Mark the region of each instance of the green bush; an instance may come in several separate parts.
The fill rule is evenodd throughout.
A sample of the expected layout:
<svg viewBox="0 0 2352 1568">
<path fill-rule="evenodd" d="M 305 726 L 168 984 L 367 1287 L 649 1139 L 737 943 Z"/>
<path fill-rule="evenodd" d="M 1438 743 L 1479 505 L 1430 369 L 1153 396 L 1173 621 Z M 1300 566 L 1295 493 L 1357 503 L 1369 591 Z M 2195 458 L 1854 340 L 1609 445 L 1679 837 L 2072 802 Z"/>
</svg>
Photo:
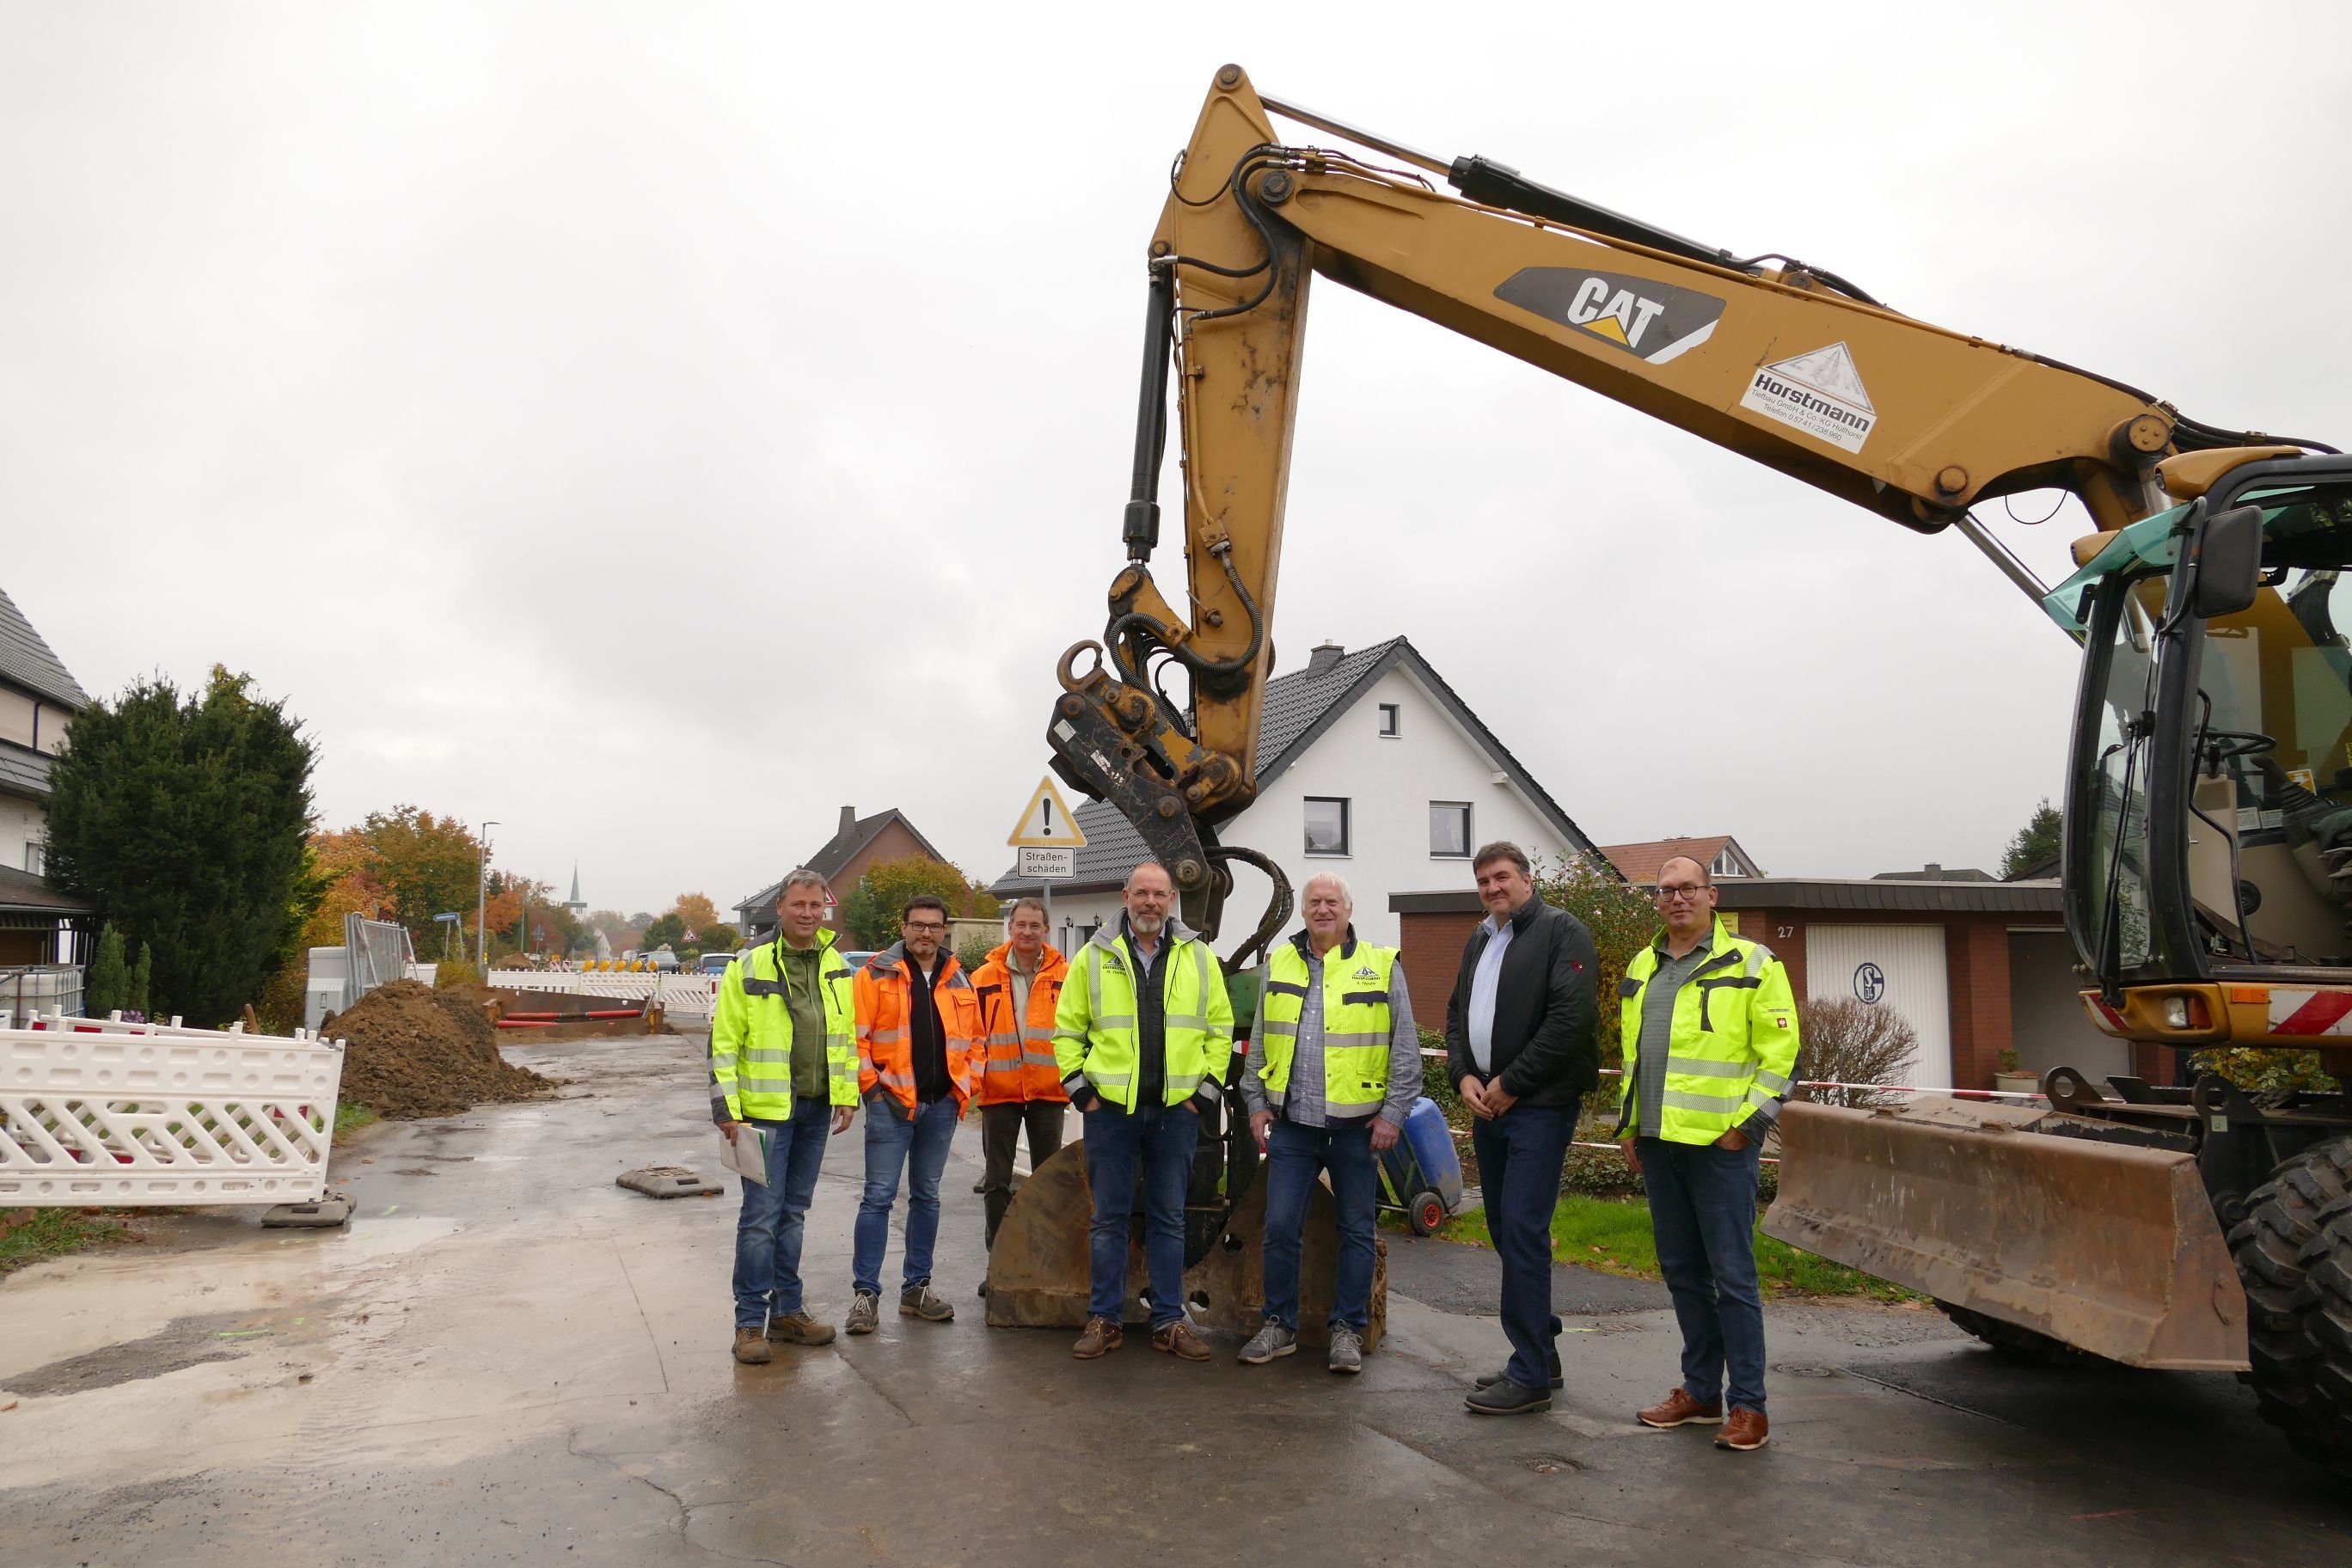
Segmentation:
<svg viewBox="0 0 2352 1568">
<path fill-rule="evenodd" d="M 47 828 L 51 883 L 90 902 L 129 941 L 152 943 L 151 1010 L 204 1026 L 237 1017 L 271 974 L 294 959 L 308 913 L 296 900 L 304 877 L 315 747 L 282 703 L 258 699 L 247 679 L 215 666 L 203 689 L 184 692 L 160 676 L 134 681 L 118 699 L 96 700 L 76 718 L 64 752 L 53 760 Z M 127 1006 L 124 991 L 114 992 L 110 1007 Z"/>
<path fill-rule="evenodd" d="M 1423 1057 L 1423 1093 L 1435 1101 L 1451 1126 L 1465 1130 L 1469 1124 L 1469 1114 L 1454 1088 L 1446 1069 L 1444 1057 Z M 1418 1032 L 1422 1049 L 1443 1052 L 1446 1047 L 1442 1031 L 1422 1026 Z"/>
<path fill-rule="evenodd" d="M 1612 868 L 1600 871 L 1580 862 L 1570 865 L 1538 863 L 1535 883 L 1538 894 L 1548 903 L 1574 914 L 1586 925 L 1595 942 L 1599 960 L 1597 1038 L 1600 1067 L 1611 1069 L 1622 1065 L 1621 1014 L 1616 994 L 1631 958 L 1656 937 L 1663 924 L 1647 892 L 1623 880 Z M 1612 1080 L 1603 1079 L 1604 1091 Z"/>
<path fill-rule="evenodd" d="M 985 963 L 997 943 L 985 935 L 973 935 L 963 940 L 955 950 L 960 965 L 966 973 L 976 973 Z"/>
<path fill-rule="evenodd" d="M 129 981 L 125 964 L 125 943 L 121 933 L 110 921 L 102 926 L 86 979 L 82 1009 L 85 1016 L 102 1018 L 128 1005 Z"/>
<path fill-rule="evenodd" d="M 2238 1047 L 2195 1053 L 2190 1059 L 2195 1071 L 2217 1075 L 2252 1095 L 2283 1095 L 2294 1092 L 2332 1094 L 2340 1091 L 2336 1079 L 2322 1068 L 2317 1052 L 2250 1047 Z"/>
</svg>

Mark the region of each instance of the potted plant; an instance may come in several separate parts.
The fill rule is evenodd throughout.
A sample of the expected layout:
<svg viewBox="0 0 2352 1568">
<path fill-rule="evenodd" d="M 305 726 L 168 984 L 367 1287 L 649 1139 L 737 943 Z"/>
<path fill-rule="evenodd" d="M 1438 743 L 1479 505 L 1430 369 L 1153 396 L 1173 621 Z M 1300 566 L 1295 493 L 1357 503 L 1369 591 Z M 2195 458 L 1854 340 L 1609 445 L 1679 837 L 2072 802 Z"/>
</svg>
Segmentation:
<svg viewBox="0 0 2352 1568">
<path fill-rule="evenodd" d="M 2041 1083 L 2037 1075 L 2021 1069 L 2019 1053 L 2013 1048 L 2005 1048 L 1998 1054 L 1995 1089 L 2001 1091 L 2020 1093 L 2037 1093 Z"/>
</svg>

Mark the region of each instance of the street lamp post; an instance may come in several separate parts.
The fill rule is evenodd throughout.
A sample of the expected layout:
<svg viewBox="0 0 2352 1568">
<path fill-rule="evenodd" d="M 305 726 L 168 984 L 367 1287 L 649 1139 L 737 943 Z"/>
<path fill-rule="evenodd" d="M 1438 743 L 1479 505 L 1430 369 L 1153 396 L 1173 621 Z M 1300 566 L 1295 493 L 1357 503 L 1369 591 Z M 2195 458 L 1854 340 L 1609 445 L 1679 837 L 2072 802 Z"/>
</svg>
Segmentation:
<svg viewBox="0 0 2352 1568">
<path fill-rule="evenodd" d="M 494 820 L 487 820 L 481 824 L 480 858 L 478 878 L 478 968 L 485 981 L 488 975 L 486 909 L 487 892 L 487 860 L 489 845 L 488 829 L 500 824 Z"/>
</svg>

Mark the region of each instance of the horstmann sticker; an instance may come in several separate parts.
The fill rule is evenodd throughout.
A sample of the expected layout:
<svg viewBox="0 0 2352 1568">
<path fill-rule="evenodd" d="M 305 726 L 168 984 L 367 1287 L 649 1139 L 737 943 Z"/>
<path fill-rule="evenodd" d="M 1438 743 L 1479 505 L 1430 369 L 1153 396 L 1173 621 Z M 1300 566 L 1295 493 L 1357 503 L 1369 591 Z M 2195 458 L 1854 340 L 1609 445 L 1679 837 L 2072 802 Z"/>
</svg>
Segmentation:
<svg viewBox="0 0 2352 1568">
<path fill-rule="evenodd" d="M 1876 415 L 1847 345 L 1842 342 L 1805 354 L 1759 366 L 1755 372 L 1739 405 L 1852 453 L 1859 453 L 1875 425 Z"/>
<path fill-rule="evenodd" d="M 1722 299 L 1633 276 L 1564 268 L 1526 268 L 1504 281 L 1496 290 L 1496 298 L 1604 342 L 1653 364 L 1664 364 L 1707 340 L 1726 308 Z"/>
</svg>

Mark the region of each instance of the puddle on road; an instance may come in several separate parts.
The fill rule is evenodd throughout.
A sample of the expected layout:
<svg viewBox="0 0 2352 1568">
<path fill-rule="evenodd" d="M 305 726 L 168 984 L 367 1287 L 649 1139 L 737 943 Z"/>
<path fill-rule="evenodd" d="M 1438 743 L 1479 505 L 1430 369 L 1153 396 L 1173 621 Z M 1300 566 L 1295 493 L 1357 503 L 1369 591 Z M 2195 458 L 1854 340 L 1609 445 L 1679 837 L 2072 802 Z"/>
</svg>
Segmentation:
<svg viewBox="0 0 2352 1568">
<path fill-rule="evenodd" d="M 369 1216 L 357 1216 L 341 1231 L 316 1233 L 322 1238 L 317 1243 L 331 1267 L 372 1260 L 394 1253 L 411 1250 L 467 1228 L 463 1221 L 452 1216 L 415 1215 Z"/>
<path fill-rule="evenodd" d="M 30 1397 L 72 1394 L 161 1375 L 204 1363 L 238 1359 L 258 1340 L 276 1336 L 269 1314 L 218 1313 L 173 1319 L 163 1331 L 9 1375 L 5 1382 L 11 1394 Z"/>
</svg>

